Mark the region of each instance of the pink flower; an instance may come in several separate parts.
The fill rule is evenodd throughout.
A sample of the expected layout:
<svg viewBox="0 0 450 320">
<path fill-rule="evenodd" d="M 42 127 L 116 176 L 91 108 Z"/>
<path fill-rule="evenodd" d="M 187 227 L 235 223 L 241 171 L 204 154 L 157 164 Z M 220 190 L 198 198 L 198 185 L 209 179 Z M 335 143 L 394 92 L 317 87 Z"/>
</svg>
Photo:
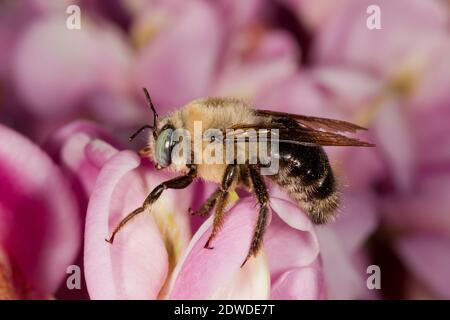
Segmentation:
<svg viewBox="0 0 450 320">
<path fill-rule="evenodd" d="M 0 3 L 0 78 L 6 78 L 10 76 L 11 68 L 11 64 L 14 58 L 17 43 L 17 39 L 26 28 L 37 19 L 50 13 L 60 11 L 64 12 L 66 7 L 69 5 L 69 1 L 65 0 L 56 2 L 47 2 L 32 0 L 22 0 L 13 4 L 4 2 Z"/>
<path fill-rule="evenodd" d="M 98 120 L 113 128 L 123 129 L 140 123 L 145 111 L 140 89 L 144 86 L 148 87 L 161 114 L 196 98 L 212 95 L 233 95 L 250 99 L 256 94 L 269 88 L 272 83 L 293 73 L 297 69 L 298 46 L 287 32 L 266 27 L 262 18 L 262 0 L 252 0 L 244 4 L 236 3 L 200 1 L 189 2 L 173 1 L 129 4 L 124 2 L 121 16 L 129 20 L 129 33 L 124 32 L 123 26 L 103 12 L 101 5 L 81 5 L 84 14 L 81 30 L 67 30 L 66 25 L 66 15 L 62 9 L 41 8 L 42 13 L 25 25 L 14 37 L 14 50 L 8 55 L 9 75 L 12 89 L 7 96 L 14 104 L 15 108 L 10 107 L 6 111 L 8 117 L 17 122 L 17 128 L 38 141 L 44 141 L 52 131 L 74 119 L 85 118 Z M 16 16 L 23 14 L 22 10 L 17 10 Z M 21 125 L 26 117 L 27 126 Z"/>
<path fill-rule="evenodd" d="M 188 212 L 193 197 L 202 196 L 196 193 L 196 186 L 192 186 L 187 190 L 167 190 L 149 213 L 136 217 L 120 232 L 112 246 L 104 241 L 118 221 L 141 204 L 149 190 L 168 177 L 141 166 L 138 157 L 129 151 L 121 151 L 105 163 L 96 181 L 89 203 L 86 221 L 85 244 L 85 265 L 86 279 L 90 296 L 94 299 L 152 299 L 159 298 L 182 299 L 232 298 L 241 299 L 262 298 L 315 299 L 324 297 L 324 292 L 318 242 L 313 226 L 307 217 L 293 204 L 285 200 L 272 198 L 271 203 L 272 212 L 262 252 L 255 258 L 250 259 L 241 270 L 240 266 L 247 253 L 257 216 L 256 202 L 252 199 L 242 199 L 228 211 L 223 228 L 213 243 L 214 250 L 203 249 L 210 232 L 211 219 L 206 220 L 195 234 L 191 234 Z"/>
<path fill-rule="evenodd" d="M 45 149 L 53 159 L 62 169 L 65 175 L 71 183 L 72 189 L 78 191 L 77 196 L 80 203 L 80 214 L 84 218 L 89 198 L 99 171 L 105 162 L 124 147 L 113 138 L 111 134 L 94 123 L 87 121 L 80 120 L 71 123 L 54 132 L 46 142 L 44 146 Z M 90 151 L 95 149 L 95 154 Z M 90 157 L 93 153 L 96 157 Z"/>
<path fill-rule="evenodd" d="M 316 47 L 316 62 L 321 66 L 343 66 L 366 74 L 382 84 L 374 95 L 354 109 L 354 115 L 369 127 L 377 147 L 370 161 L 359 162 L 360 171 L 370 172 L 373 178 L 366 181 L 366 187 L 378 200 L 377 210 L 382 223 L 374 238 L 374 243 L 381 246 L 378 250 L 386 251 L 386 246 L 391 247 L 409 271 L 406 282 L 419 281 L 431 292 L 427 295 L 448 297 L 449 293 L 444 284 L 449 282 L 445 271 L 450 267 L 446 258 L 449 235 L 448 230 L 446 183 L 442 180 L 450 174 L 448 147 L 448 128 L 450 95 L 448 89 L 450 82 L 450 74 L 447 70 L 450 65 L 450 39 L 447 28 L 450 16 L 443 3 L 436 1 L 348 1 L 327 20 L 321 26 Z M 382 30 L 372 30 L 357 26 L 364 25 L 367 18 L 365 10 L 371 3 L 380 6 L 382 17 Z M 349 152 L 346 157 L 351 172 L 355 172 L 354 152 Z M 379 234 L 382 241 L 377 242 Z M 425 251 L 428 257 L 424 259 Z"/>
<path fill-rule="evenodd" d="M 382 217 L 385 222 L 384 229 L 386 234 L 390 236 L 391 245 L 410 272 L 408 276 L 419 282 L 429 291 L 426 296 L 430 297 L 450 297 L 450 292 L 448 288 L 449 279 L 447 271 L 450 265 L 447 252 L 450 248 L 450 222 L 448 214 L 449 201 L 448 199 L 450 171 L 448 164 L 445 168 L 441 168 L 432 172 L 422 172 L 414 182 L 416 186 L 412 191 L 404 194 L 384 195 L 381 207 L 383 213 Z M 413 293 L 410 298 L 414 298 Z"/>
<path fill-rule="evenodd" d="M 213 78 L 224 35 L 224 31 L 220 16 L 215 13 L 212 6 L 202 1 L 182 2 L 175 8 L 164 6 L 160 8 L 153 9 L 151 17 L 146 19 L 146 27 L 161 20 L 162 26 L 152 26 L 156 28 L 162 28 L 140 53 L 135 67 L 136 83 L 151 88 L 153 100 L 162 109 L 182 105 L 195 98 L 203 96 L 207 91 Z M 143 32 L 147 29 L 142 26 L 138 32 Z"/>
<path fill-rule="evenodd" d="M 74 32 L 66 28 L 65 19 L 59 15 L 53 14 L 45 17 L 32 24 L 21 36 L 18 42 L 13 67 L 13 74 L 15 85 L 22 100 L 31 113 L 39 118 L 56 119 L 79 112 L 83 108 L 98 117 L 117 123 L 119 115 L 124 122 L 128 119 L 136 116 L 136 107 L 127 100 L 131 89 L 128 85 L 129 81 L 129 71 L 131 60 L 131 51 L 126 45 L 123 37 L 117 29 L 110 25 L 104 24 L 98 26 L 89 20 L 84 20 L 83 28 Z M 106 101 L 108 102 L 109 112 L 104 111 Z M 120 105 L 113 103 L 120 100 Z M 128 104 L 128 108 L 122 107 Z"/>
<path fill-rule="evenodd" d="M 53 133 L 45 145 L 45 150 L 51 155 L 53 159 L 60 167 L 78 201 L 79 217 L 84 225 L 89 198 L 100 170 L 106 162 L 108 160 L 117 153 L 121 145 L 112 137 L 110 133 L 91 122 L 85 121 L 76 121 L 65 126 Z M 64 286 L 60 287 L 56 296 L 58 298 L 85 299 L 89 298 L 87 291 L 85 281 L 81 282 L 81 290 L 69 290 Z M 83 251 L 80 247 L 75 263 L 83 271 Z"/>
<path fill-rule="evenodd" d="M 91 298 L 187 299 L 204 298 L 319 298 L 326 297 L 343 299 L 389 297 L 391 286 L 397 290 L 394 298 L 449 297 L 448 254 L 450 247 L 449 209 L 450 117 L 450 62 L 449 11 L 441 0 L 397 0 L 331 0 L 167 1 L 115 1 L 113 6 L 105 6 L 102 1 L 79 1 L 82 12 L 82 30 L 67 30 L 65 9 L 71 1 L 49 2 L 28 0 L 0 5 L 0 120 L 38 143 L 46 141 L 42 150 L 12 130 L 0 127 L 0 165 L 2 194 L 0 198 L 0 292 L 6 292 L 5 297 L 88 298 L 87 291 L 68 291 L 62 283 L 65 269 L 71 263 L 83 266 Z M 315 228 L 279 187 L 271 185 L 271 215 L 262 253 L 239 269 L 247 250 L 257 214 L 256 202 L 245 194 L 229 209 L 225 225 L 211 250 L 203 249 L 212 221 L 186 214 L 189 207 L 197 208 L 215 185 L 200 182 L 183 191 L 166 191 L 152 210 L 129 223 L 111 246 L 103 241 L 121 218 L 139 205 L 152 188 L 173 175 L 157 172 L 121 145 L 132 127 L 151 121 L 140 89 L 147 86 L 161 116 L 195 98 L 210 96 L 232 96 L 246 99 L 259 108 L 347 120 L 370 128 L 359 137 L 377 144 L 376 148 L 326 148 L 342 193 L 340 216 L 335 222 Z M 366 267 L 371 264 L 380 264 L 383 281 L 381 293 L 366 288 Z M 381 7 L 381 30 L 369 30 L 366 26 L 368 5 Z M 79 249 L 80 223 L 86 222 L 84 250 Z M 72 121 L 83 118 L 102 123 L 103 127 L 114 130 L 115 136 L 90 121 Z"/>
<path fill-rule="evenodd" d="M 254 21 L 259 11 L 260 1 L 251 1 L 245 4 L 215 3 L 204 1 L 181 2 L 174 6 L 157 6 L 142 13 L 144 23 L 136 23 L 134 30 L 137 37 L 144 37 L 147 33 L 151 34 L 150 41 L 146 42 L 135 65 L 135 77 L 136 85 L 151 88 L 152 96 L 156 104 L 164 111 L 184 104 L 196 98 L 215 95 L 224 96 L 229 95 L 251 100 L 259 93 L 270 88 L 271 84 L 294 73 L 297 68 L 298 48 L 289 34 L 280 30 L 266 29 L 262 23 Z M 237 9 L 240 5 L 244 7 L 241 11 Z"/>
<path fill-rule="evenodd" d="M 445 4 L 439 1 L 403 0 L 392 1 L 384 0 L 371 1 L 367 0 L 359 1 L 351 0 L 346 2 L 335 10 L 328 20 L 324 21 L 317 39 L 316 58 L 319 63 L 348 65 L 360 67 L 375 74 L 387 77 L 394 76 L 393 71 L 408 68 L 404 71 L 421 71 L 421 67 L 426 66 L 428 55 L 443 45 L 447 36 L 446 27 L 449 19 Z M 373 31 L 365 26 L 368 16 L 366 10 L 371 5 L 377 5 L 381 11 L 381 29 Z M 427 61 L 433 65 L 437 61 Z M 414 39 L 410 38 L 411 33 L 415 35 Z"/>
<path fill-rule="evenodd" d="M 81 229 L 76 201 L 60 170 L 40 148 L 21 135 L 1 125 L 0 130 L 0 138 L 2 142 L 0 146 L 0 204 L 0 289 L 0 298 L 47 298 L 54 294 L 64 277 L 67 267 L 72 264 L 80 244 Z"/>
</svg>

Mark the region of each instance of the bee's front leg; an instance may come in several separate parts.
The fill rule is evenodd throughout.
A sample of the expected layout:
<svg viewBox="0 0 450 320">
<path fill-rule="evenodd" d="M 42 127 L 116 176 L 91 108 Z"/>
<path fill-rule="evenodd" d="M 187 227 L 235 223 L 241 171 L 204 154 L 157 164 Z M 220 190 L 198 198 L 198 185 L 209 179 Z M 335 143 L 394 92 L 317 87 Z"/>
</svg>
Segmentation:
<svg viewBox="0 0 450 320">
<path fill-rule="evenodd" d="M 197 170 L 195 166 L 191 166 L 189 172 L 184 176 L 177 177 L 173 179 L 166 181 L 155 187 L 147 197 L 143 203 L 142 206 L 136 209 L 121 220 L 114 230 L 110 238 L 105 240 L 112 244 L 116 235 L 126 223 L 139 214 L 150 208 L 150 207 L 161 195 L 164 190 L 169 189 L 181 189 L 185 188 L 191 184 L 197 174 Z"/>
</svg>

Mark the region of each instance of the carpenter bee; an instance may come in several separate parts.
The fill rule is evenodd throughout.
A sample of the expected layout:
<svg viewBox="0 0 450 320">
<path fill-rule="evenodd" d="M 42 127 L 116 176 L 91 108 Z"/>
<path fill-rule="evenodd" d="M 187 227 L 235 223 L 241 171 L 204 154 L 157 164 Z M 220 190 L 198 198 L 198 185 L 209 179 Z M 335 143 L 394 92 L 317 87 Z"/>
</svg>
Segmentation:
<svg viewBox="0 0 450 320">
<path fill-rule="evenodd" d="M 143 88 L 149 106 L 153 113 L 153 125 L 146 125 L 142 127 L 131 136 L 130 141 L 145 129 L 151 129 L 147 146 L 140 151 L 140 155 L 150 157 L 158 169 L 171 169 L 183 175 L 162 183 L 152 190 L 141 206 L 126 216 L 117 226 L 107 241 L 112 244 L 118 231 L 135 216 L 150 209 L 152 205 L 166 189 L 181 189 L 187 187 L 197 178 L 217 183 L 218 187 L 201 207 L 190 213 L 205 216 L 215 207 L 212 231 L 204 248 L 212 249 L 211 242 L 220 230 L 228 197 L 238 187 L 242 187 L 253 193 L 259 205 L 259 213 L 248 255 L 242 265 L 253 255 L 257 254 L 261 246 L 266 224 L 269 200 L 265 179 L 270 179 L 284 189 L 307 214 L 315 224 L 324 224 L 335 216 L 339 202 L 339 196 L 334 175 L 322 146 L 346 146 L 369 147 L 374 145 L 339 134 L 339 132 L 354 132 L 366 129 L 354 124 L 344 121 L 255 109 L 245 102 L 234 98 L 206 98 L 196 100 L 160 119 L 151 100 L 148 90 Z M 183 134 L 181 140 L 174 137 L 180 129 L 189 135 L 195 135 L 196 127 L 200 122 L 203 147 L 205 143 L 223 144 L 231 140 L 233 144 L 232 155 L 238 154 L 236 144 L 249 144 L 251 140 L 249 133 L 256 130 L 270 134 L 266 141 L 272 140 L 277 141 L 276 153 L 271 147 L 270 157 L 279 161 L 278 171 L 273 174 L 264 176 L 260 172 L 268 165 L 257 160 L 252 162 L 248 151 L 244 152 L 244 161 L 237 161 L 236 156 L 232 157 L 232 161 L 212 162 L 194 161 L 196 152 L 184 152 L 183 161 L 174 161 L 174 150 L 182 140 L 188 148 L 194 143 Z M 204 133 L 213 129 L 217 132 L 205 140 Z M 222 139 L 226 133 L 227 139 Z M 220 159 L 226 158 L 221 154 Z"/>
</svg>

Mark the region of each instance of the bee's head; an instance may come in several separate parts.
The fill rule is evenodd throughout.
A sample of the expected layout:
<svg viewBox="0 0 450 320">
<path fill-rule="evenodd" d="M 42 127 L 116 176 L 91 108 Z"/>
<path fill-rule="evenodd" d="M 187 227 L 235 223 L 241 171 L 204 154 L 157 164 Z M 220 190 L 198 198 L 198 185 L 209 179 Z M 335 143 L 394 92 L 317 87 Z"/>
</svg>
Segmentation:
<svg viewBox="0 0 450 320">
<path fill-rule="evenodd" d="M 146 88 L 143 88 L 147 101 L 147 102 L 153 113 L 153 125 L 145 125 L 138 129 L 134 134 L 130 136 L 129 140 L 132 141 L 139 134 L 146 129 L 152 129 L 152 134 L 150 137 L 149 145 L 149 149 L 148 153 L 152 155 L 155 162 L 158 168 L 162 168 L 170 166 L 171 162 L 171 157 L 172 149 L 174 145 L 173 134 L 174 130 L 173 126 L 168 123 L 167 118 L 163 119 L 160 122 L 158 119 L 158 115 L 154 106 L 152 102 L 149 94 Z"/>
</svg>

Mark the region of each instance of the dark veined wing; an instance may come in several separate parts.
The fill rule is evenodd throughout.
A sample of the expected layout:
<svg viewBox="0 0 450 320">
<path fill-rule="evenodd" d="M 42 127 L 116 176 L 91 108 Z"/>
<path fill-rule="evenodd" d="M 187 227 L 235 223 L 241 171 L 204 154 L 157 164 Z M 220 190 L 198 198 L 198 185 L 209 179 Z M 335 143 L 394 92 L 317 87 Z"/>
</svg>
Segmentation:
<svg viewBox="0 0 450 320">
<path fill-rule="evenodd" d="M 261 110 L 255 109 L 256 116 L 267 116 L 279 118 L 290 118 L 294 119 L 303 127 L 319 130 L 323 130 L 329 132 L 355 132 L 359 130 L 368 130 L 365 128 L 357 125 L 346 121 L 324 118 L 308 116 L 287 113 L 267 110 Z"/>
<path fill-rule="evenodd" d="M 273 125 L 273 126 L 269 128 L 261 126 L 241 124 L 233 126 L 231 131 L 225 133 L 227 139 L 233 138 L 238 141 L 256 141 L 257 136 L 261 142 L 264 139 L 278 139 L 279 142 L 303 145 L 308 146 L 344 146 L 367 147 L 373 147 L 374 145 L 355 138 L 350 138 L 337 133 L 318 130 L 307 127 L 286 127 Z M 273 129 L 277 130 L 274 132 L 270 131 Z"/>
</svg>

